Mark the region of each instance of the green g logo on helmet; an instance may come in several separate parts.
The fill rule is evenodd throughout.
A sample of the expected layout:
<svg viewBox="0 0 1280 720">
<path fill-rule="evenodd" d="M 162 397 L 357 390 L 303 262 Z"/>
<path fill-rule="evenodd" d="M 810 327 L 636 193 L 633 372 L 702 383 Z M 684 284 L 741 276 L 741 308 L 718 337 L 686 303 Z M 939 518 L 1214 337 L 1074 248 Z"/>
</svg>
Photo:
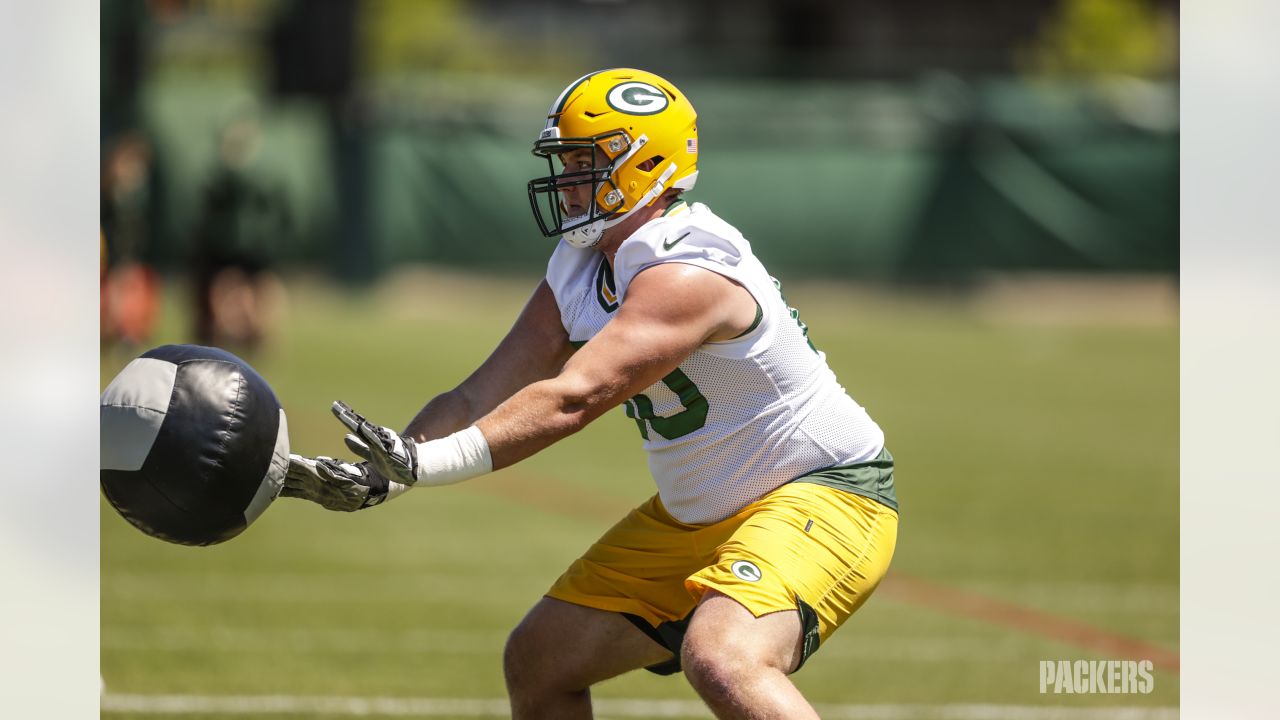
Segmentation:
<svg viewBox="0 0 1280 720">
<path fill-rule="evenodd" d="M 659 113 L 667 107 L 669 103 L 667 96 L 661 90 L 647 83 L 633 81 L 622 83 L 614 87 L 607 93 L 606 100 L 609 106 L 623 113 L 634 115 L 651 115 Z"/>
</svg>

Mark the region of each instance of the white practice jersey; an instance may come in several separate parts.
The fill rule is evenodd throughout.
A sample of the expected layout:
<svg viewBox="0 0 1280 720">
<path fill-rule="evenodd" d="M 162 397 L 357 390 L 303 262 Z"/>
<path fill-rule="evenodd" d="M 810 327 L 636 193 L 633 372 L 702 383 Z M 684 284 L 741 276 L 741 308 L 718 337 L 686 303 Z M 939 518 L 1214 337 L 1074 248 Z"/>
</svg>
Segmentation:
<svg viewBox="0 0 1280 720">
<path fill-rule="evenodd" d="M 804 474 L 821 469 L 870 460 L 879 454 L 885 442 L 881 429 L 847 393 L 807 337 L 807 331 L 741 233 L 701 204 L 679 204 L 662 217 L 648 222 L 620 245 L 612 270 L 603 254 L 593 249 L 575 249 L 562 240 L 549 261 L 547 277 L 571 341 L 579 345 L 590 340 L 608 323 L 625 299 L 629 283 L 641 271 L 656 264 L 679 261 L 727 276 L 750 292 L 758 304 L 758 323 L 737 339 L 703 344 L 673 372 L 624 404 L 624 412 L 638 424 L 662 502 L 674 518 L 688 524 L 708 524 L 724 519 L 772 490 Z"/>
</svg>

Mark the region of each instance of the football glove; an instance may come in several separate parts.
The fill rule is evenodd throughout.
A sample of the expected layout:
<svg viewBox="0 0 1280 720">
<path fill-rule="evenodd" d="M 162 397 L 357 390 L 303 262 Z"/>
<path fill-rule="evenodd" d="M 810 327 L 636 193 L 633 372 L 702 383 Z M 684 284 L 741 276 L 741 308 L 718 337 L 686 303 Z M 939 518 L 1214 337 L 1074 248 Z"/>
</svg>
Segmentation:
<svg viewBox="0 0 1280 720">
<path fill-rule="evenodd" d="M 353 464 L 323 456 L 311 458 L 291 453 L 283 487 L 279 496 L 307 499 L 314 502 L 329 510 L 351 512 L 379 504 L 386 500 L 392 483 L 369 468 L 366 463 Z"/>
<path fill-rule="evenodd" d="M 411 438 L 403 436 L 389 428 L 372 424 L 342 401 L 334 401 L 331 411 L 350 432 L 345 438 L 345 443 L 351 451 L 365 460 L 376 474 L 392 482 L 410 486 L 418 482 L 419 467 L 417 453 L 417 443 Z"/>
</svg>

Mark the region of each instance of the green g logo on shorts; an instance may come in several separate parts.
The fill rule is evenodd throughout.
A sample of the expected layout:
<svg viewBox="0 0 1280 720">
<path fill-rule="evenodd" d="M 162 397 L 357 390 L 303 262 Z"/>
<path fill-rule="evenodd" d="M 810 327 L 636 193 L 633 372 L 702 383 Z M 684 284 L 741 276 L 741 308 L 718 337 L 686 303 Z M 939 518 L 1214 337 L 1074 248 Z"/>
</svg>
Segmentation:
<svg viewBox="0 0 1280 720">
<path fill-rule="evenodd" d="M 758 582 L 762 577 L 762 573 L 756 565 L 748 561 L 736 561 L 731 566 L 731 570 L 734 575 L 740 579 L 749 582 Z"/>
</svg>

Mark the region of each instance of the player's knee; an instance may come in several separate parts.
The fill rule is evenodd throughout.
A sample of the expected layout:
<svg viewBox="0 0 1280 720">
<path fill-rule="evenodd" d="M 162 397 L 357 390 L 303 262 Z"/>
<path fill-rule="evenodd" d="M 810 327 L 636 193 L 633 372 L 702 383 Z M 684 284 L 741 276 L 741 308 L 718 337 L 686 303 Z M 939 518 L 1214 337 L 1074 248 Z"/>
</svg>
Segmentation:
<svg viewBox="0 0 1280 720">
<path fill-rule="evenodd" d="M 503 659 L 504 676 L 509 690 L 514 693 L 537 684 L 536 672 L 540 665 L 536 659 L 539 652 L 536 627 L 535 629 L 526 617 L 509 635 L 504 648 Z"/>
<path fill-rule="evenodd" d="M 541 621 L 536 612 L 526 617 L 510 634 L 504 647 L 503 660 L 504 675 L 509 692 L 514 695 L 528 696 L 548 692 L 576 689 L 568 687 L 574 683 L 565 673 L 562 665 L 553 660 L 559 635 L 554 628 Z"/>
<path fill-rule="evenodd" d="M 737 686 L 754 674 L 762 670 L 764 666 L 746 646 L 718 633 L 695 631 L 687 634 L 681 647 L 681 664 L 688 681 L 701 694 L 727 695 Z"/>
</svg>

